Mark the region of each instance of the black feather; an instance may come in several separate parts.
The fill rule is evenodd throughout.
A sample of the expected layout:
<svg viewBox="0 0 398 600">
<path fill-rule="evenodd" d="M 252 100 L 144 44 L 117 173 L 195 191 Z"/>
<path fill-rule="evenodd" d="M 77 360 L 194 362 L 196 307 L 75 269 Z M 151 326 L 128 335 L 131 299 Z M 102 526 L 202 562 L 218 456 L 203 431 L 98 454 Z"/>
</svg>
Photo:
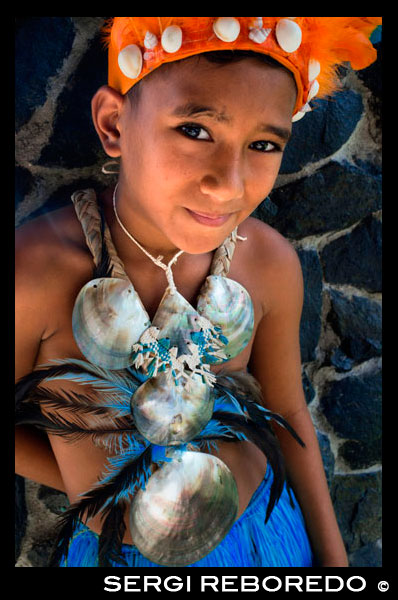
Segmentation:
<svg viewBox="0 0 398 600">
<path fill-rule="evenodd" d="M 56 378 L 66 374 L 70 374 L 77 375 L 81 374 L 86 375 L 93 375 L 92 368 L 96 368 L 88 362 L 86 366 L 83 360 L 81 364 L 64 362 L 61 364 L 57 364 L 38 368 L 19 379 L 15 386 L 15 398 L 16 408 L 23 401 L 25 397 L 35 389 L 47 378 L 51 377 Z M 131 369 L 120 370 L 121 374 L 130 380 L 133 387 L 142 385 L 142 380 L 135 376 Z M 109 381 L 112 382 L 112 377 L 119 373 L 113 370 L 109 375 Z M 106 370 L 102 370 L 104 373 L 104 378 L 107 378 L 106 374 Z"/>
<path fill-rule="evenodd" d="M 138 457 L 127 464 L 106 483 L 92 488 L 78 501 L 72 504 L 63 514 L 60 520 L 57 539 L 50 566 L 58 566 L 63 556 L 67 555 L 69 545 L 78 522 L 84 518 L 85 522 L 104 510 L 104 514 L 108 516 L 113 507 L 121 501 L 119 495 L 127 492 L 132 493 L 134 484 L 140 485 L 140 477 L 144 474 L 145 482 L 149 479 L 152 454 L 152 449 L 149 445 Z M 106 525 L 108 529 L 113 521 L 115 525 L 117 513 L 114 514 Z M 122 531 L 120 522 L 118 532 Z"/>
<path fill-rule="evenodd" d="M 121 502 L 116 505 L 112 506 L 104 518 L 101 533 L 99 537 L 98 556 L 98 567 L 112 567 L 111 560 L 128 567 L 128 565 L 122 554 L 122 544 L 126 526 L 124 520 L 124 514 L 126 507 L 125 503 Z"/>
<path fill-rule="evenodd" d="M 215 386 L 219 393 L 224 393 L 227 388 L 239 403 L 242 408 L 246 409 L 249 416 L 253 421 L 260 425 L 264 423 L 267 419 L 272 419 L 285 428 L 303 448 L 305 444 L 293 428 L 282 416 L 267 409 L 267 413 L 260 409 L 263 400 L 260 387 L 255 378 L 248 373 L 243 371 L 239 371 L 224 375 L 218 376 Z"/>
</svg>

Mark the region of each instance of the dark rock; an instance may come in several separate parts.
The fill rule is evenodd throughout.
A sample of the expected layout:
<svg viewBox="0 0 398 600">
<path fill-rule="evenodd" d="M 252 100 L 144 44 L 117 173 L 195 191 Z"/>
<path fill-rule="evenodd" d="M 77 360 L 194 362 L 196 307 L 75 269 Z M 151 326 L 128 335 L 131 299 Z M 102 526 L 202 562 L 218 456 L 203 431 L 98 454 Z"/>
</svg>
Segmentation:
<svg viewBox="0 0 398 600">
<path fill-rule="evenodd" d="M 76 191 L 81 189 L 94 188 L 98 192 L 100 191 L 100 187 L 95 179 L 76 179 L 76 181 L 68 185 L 62 186 L 48 197 L 39 208 L 31 213 L 17 225 L 21 226 L 28 221 L 61 208 L 71 204 L 71 195 Z"/>
<path fill-rule="evenodd" d="M 362 297 L 352 295 L 350 299 L 337 290 L 330 290 L 331 308 L 328 319 L 341 341 L 342 362 L 344 362 L 343 356 L 358 363 L 380 355 L 382 346 L 381 334 L 382 314 L 381 306 L 378 302 Z"/>
<path fill-rule="evenodd" d="M 259 204 L 251 216 L 252 216 L 266 223 L 271 223 L 272 219 L 276 217 L 278 213 L 278 206 L 272 202 L 269 196 Z"/>
<path fill-rule="evenodd" d="M 26 169 L 18 165 L 15 169 L 15 209 L 17 209 L 19 205 L 25 198 L 29 194 L 33 187 L 34 183 L 34 179 L 29 170 Z"/>
<path fill-rule="evenodd" d="M 318 441 L 323 462 L 326 477 L 329 487 L 331 486 L 333 476 L 334 472 L 335 461 L 333 453 L 331 450 L 328 436 L 322 432 L 316 431 Z"/>
<path fill-rule="evenodd" d="M 53 133 L 49 142 L 43 149 L 38 164 L 49 167 L 56 166 L 70 168 L 88 166 L 106 158 L 92 121 L 91 112 L 91 99 L 99 87 L 107 83 L 107 54 L 102 45 L 99 33 L 93 40 L 89 48 L 58 98 L 57 109 L 54 121 Z"/>
<path fill-rule="evenodd" d="M 375 448 L 369 447 L 367 443 L 361 442 L 354 440 L 350 440 L 345 442 L 339 447 L 338 456 L 344 459 L 351 469 L 359 469 L 366 468 L 370 465 L 377 463 L 377 455 L 375 458 Z M 381 440 L 380 439 L 377 449 L 381 458 Z"/>
<path fill-rule="evenodd" d="M 45 505 L 49 510 L 55 514 L 59 515 L 63 513 L 65 509 L 69 506 L 69 502 L 66 494 L 60 491 L 48 487 L 44 485 L 41 485 L 38 492 L 38 499 L 43 500 Z"/>
<path fill-rule="evenodd" d="M 54 540 L 44 540 L 39 542 L 36 542 L 27 554 L 27 557 L 31 563 L 32 567 L 48 567 L 54 544 Z"/>
<path fill-rule="evenodd" d="M 24 478 L 18 475 L 15 475 L 15 560 L 16 562 L 20 554 L 22 542 L 26 531 L 27 517 L 27 511 L 25 499 L 25 483 Z"/>
<path fill-rule="evenodd" d="M 334 475 L 331 488 L 331 496 L 339 526 L 348 554 L 355 552 L 365 545 L 375 543 L 381 536 L 381 472 L 365 473 L 353 475 Z"/>
<path fill-rule="evenodd" d="M 382 69 L 382 51 L 383 49 L 381 40 L 373 44 L 377 51 L 377 57 L 376 61 L 366 68 L 358 71 L 357 74 L 358 76 L 369 90 L 372 92 L 372 97 L 376 98 L 377 100 L 381 100 L 382 96 L 382 79 L 381 75 Z"/>
<path fill-rule="evenodd" d="M 352 468 L 357 468 L 357 464 L 361 463 L 361 467 L 368 467 L 381 461 L 381 372 L 358 376 L 348 376 L 340 380 L 330 382 L 320 400 L 320 408 L 338 436 L 357 443 L 357 446 L 349 445 L 346 449 L 344 458 L 346 458 Z M 361 456 L 354 456 L 353 451 L 356 447 Z"/>
<path fill-rule="evenodd" d="M 15 56 L 15 104 L 16 126 L 17 130 L 29 120 L 34 110 L 45 103 L 48 79 L 56 74 L 71 50 L 74 39 L 75 32 L 73 23 L 70 17 L 16 17 Z"/>
<path fill-rule="evenodd" d="M 284 152 L 280 173 L 284 174 L 298 172 L 310 163 L 316 162 L 335 153 L 350 137 L 362 115 L 363 105 L 361 96 L 355 92 L 351 90 L 338 92 L 331 101 L 314 99 L 311 103 L 313 110 L 302 119 L 293 124 L 292 136 Z"/>
<path fill-rule="evenodd" d="M 320 317 L 322 304 L 322 273 L 317 253 L 314 251 L 302 250 L 298 250 L 298 254 L 301 264 L 304 282 L 304 297 L 303 308 L 300 326 L 300 342 L 302 362 L 308 362 L 315 359 L 315 351 L 318 343 L 321 330 L 321 321 Z"/>
<path fill-rule="evenodd" d="M 369 214 L 381 208 L 381 175 L 372 165 L 363 162 L 353 165 L 347 163 L 341 164 L 331 161 L 327 165 L 320 169 L 312 175 L 273 190 L 267 200 L 267 206 L 263 206 L 263 202 L 256 210 L 256 216 L 274 227 L 284 235 L 297 240 L 307 236 L 345 228 L 350 226 Z M 273 211 L 268 210 L 272 206 Z"/>
<path fill-rule="evenodd" d="M 320 255 L 326 281 L 331 283 L 350 284 L 371 292 L 381 292 L 382 286 L 381 254 L 382 248 L 382 226 L 380 221 L 370 215 L 349 233 L 342 236 L 326 245 Z"/>
<path fill-rule="evenodd" d="M 375 543 L 371 543 L 363 546 L 354 552 L 349 556 L 349 566 L 352 567 L 362 568 L 365 567 L 382 567 L 382 551 L 380 547 Z"/>
</svg>

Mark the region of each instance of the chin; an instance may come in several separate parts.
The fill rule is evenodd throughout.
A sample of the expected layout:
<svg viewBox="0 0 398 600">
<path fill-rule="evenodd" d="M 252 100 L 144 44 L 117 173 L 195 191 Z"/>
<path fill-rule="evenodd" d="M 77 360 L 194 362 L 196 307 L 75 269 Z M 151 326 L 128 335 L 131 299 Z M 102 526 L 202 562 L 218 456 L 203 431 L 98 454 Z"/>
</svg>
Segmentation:
<svg viewBox="0 0 398 600">
<path fill-rule="evenodd" d="M 196 234 L 192 234 L 192 236 L 183 237 L 181 236 L 175 243 L 178 248 L 189 254 L 204 254 L 212 251 L 218 248 L 230 234 L 232 230 L 230 232 L 228 229 L 225 233 L 213 232 L 209 235 L 202 233 L 202 235 Z"/>
</svg>

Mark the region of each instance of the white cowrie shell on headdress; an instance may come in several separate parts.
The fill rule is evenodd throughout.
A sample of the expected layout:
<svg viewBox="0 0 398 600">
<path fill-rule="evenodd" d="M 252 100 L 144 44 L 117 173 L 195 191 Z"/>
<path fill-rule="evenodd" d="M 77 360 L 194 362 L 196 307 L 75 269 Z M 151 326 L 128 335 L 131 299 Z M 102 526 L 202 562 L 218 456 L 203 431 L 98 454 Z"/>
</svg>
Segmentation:
<svg viewBox="0 0 398 600">
<path fill-rule="evenodd" d="M 253 41 L 258 44 L 262 43 L 266 40 L 269 35 L 271 31 L 271 29 L 267 29 L 261 28 L 262 29 L 252 28 L 250 32 L 248 37 Z"/>
<path fill-rule="evenodd" d="M 180 48 L 182 44 L 182 31 L 180 27 L 175 25 L 171 25 L 164 30 L 161 39 L 161 44 L 164 50 L 169 53 L 173 53 L 177 52 Z"/>
<path fill-rule="evenodd" d="M 278 23 L 276 27 L 275 33 L 279 46 L 286 52 L 291 53 L 297 50 L 301 44 L 302 38 L 302 33 L 301 29 L 298 24 L 291 20 L 287 19 L 281 19 Z"/>
<path fill-rule="evenodd" d="M 319 82 L 315 79 L 312 84 L 308 94 L 307 101 L 307 103 L 318 94 L 320 85 L 319 86 Z"/>
<path fill-rule="evenodd" d="M 118 58 L 118 63 L 119 67 L 124 75 L 130 79 L 134 79 L 138 77 L 141 73 L 143 60 L 141 51 L 139 47 L 135 44 L 131 44 L 122 49 L 119 53 Z"/>
<path fill-rule="evenodd" d="M 261 17 L 255 17 L 255 21 L 254 22 L 253 27 L 260 29 L 263 27 L 263 18 Z"/>
<path fill-rule="evenodd" d="M 213 25 L 214 32 L 218 38 L 225 42 L 232 42 L 236 40 L 239 35 L 240 31 L 240 23 L 236 18 L 232 17 L 219 17 Z"/>
<path fill-rule="evenodd" d="M 319 62 L 315 59 L 311 58 L 309 61 L 308 66 L 308 78 L 309 82 L 311 82 L 315 80 L 318 76 L 319 75 L 321 70 L 321 66 Z"/>
<path fill-rule="evenodd" d="M 150 50 L 156 47 L 158 43 L 158 41 L 157 36 L 150 31 L 148 30 L 145 35 L 144 42 L 144 44 L 145 48 Z"/>
</svg>

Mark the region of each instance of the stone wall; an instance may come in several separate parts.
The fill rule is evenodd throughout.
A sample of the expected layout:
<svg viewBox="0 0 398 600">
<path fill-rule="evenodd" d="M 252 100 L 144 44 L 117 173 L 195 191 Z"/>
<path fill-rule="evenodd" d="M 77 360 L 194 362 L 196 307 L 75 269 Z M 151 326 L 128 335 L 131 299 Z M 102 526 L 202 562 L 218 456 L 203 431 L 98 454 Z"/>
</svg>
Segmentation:
<svg viewBox="0 0 398 600">
<path fill-rule="evenodd" d="M 255 216 L 267 222 L 292 241 L 301 260 L 305 284 L 305 296 L 300 335 L 304 390 L 317 432 L 334 506 L 352 567 L 381 566 L 381 133 L 381 49 L 380 32 L 376 31 L 372 38 L 379 52 L 378 62 L 357 74 L 348 68 L 341 69 L 343 91 L 330 101 L 313 100 L 314 111 L 293 125 L 293 137 L 285 153 L 282 168 L 274 189 L 255 212 Z M 91 122 L 90 98 L 107 79 L 106 57 L 98 33 L 105 17 L 17 17 L 16 38 L 16 226 L 42 213 L 66 205 L 75 189 L 92 186 L 100 190 L 110 180 L 99 171 L 106 159 Z M 16 476 L 16 566 L 46 566 L 53 540 L 56 518 L 67 504 L 65 495 Z"/>
</svg>

